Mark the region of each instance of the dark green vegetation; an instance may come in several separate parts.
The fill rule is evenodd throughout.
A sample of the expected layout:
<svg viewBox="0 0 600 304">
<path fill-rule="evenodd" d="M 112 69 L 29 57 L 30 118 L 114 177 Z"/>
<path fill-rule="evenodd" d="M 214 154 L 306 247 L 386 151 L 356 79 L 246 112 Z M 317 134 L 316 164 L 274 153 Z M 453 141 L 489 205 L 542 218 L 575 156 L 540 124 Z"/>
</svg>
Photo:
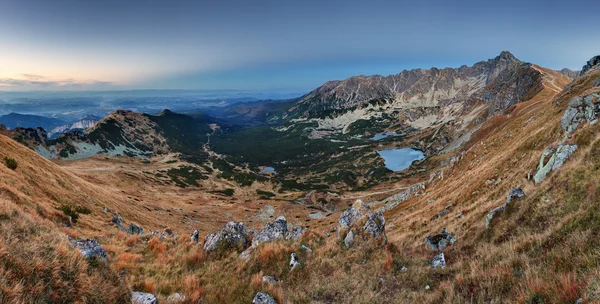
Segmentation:
<svg viewBox="0 0 600 304">
<path fill-rule="evenodd" d="M 80 206 L 73 207 L 68 205 L 62 205 L 57 209 L 61 211 L 66 215 L 70 217 L 73 223 L 77 222 L 79 218 L 79 214 L 89 214 L 92 212 L 88 208 Z"/>
<path fill-rule="evenodd" d="M 200 170 L 194 167 L 190 166 L 180 166 L 180 167 L 167 170 L 166 173 L 173 183 L 182 188 L 190 186 L 198 186 L 200 185 L 196 182 L 200 179 L 206 180 L 209 176 L 204 175 Z"/>
<path fill-rule="evenodd" d="M 16 160 L 12 158 L 5 156 L 4 159 L 5 164 L 7 167 L 8 168 L 12 170 L 16 170 L 18 166 L 18 164 Z"/>
</svg>

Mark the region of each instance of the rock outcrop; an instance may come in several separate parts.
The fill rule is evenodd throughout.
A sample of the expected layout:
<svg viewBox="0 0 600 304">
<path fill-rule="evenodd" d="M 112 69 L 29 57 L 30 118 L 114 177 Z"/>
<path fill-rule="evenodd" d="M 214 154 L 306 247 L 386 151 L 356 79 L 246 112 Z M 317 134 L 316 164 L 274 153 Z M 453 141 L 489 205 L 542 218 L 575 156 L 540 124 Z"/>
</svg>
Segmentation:
<svg viewBox="0 0 600 304">
<path fill-rule="evenodd" d="M 535 183 L 540 183 L 546 177 L 548 173 L 561 167 L 566 160 L 576 151 L 578 145 L 559 144 L 555 152 L 551 149 L 547 148 L 543 153 L 539 163 L 538 168 L 533 178 Z M 549 160 L 545 164 L 544 161 L 549 156 L 550 156 Z"/>
<path fill-rule="evenodd" d="M 573 133 L 580 124 L 586 121 L 591 124 L 596 123 L 598 115 L 600 115 L 600 105 L 599 103 L 600 95 L 596 94 L 592 94 L 585 96 L 581 96 L 571 99 L 566 110 L 561 120 L 561 125 L 564 133 Z"/>
<path fill-rule="evenodd" d="M 277 302 L 268 294 L 262 292 L 258 292 L 255 296 L 252 303 L 255 304 L 277 304 Z"/>
<path fill-rule="evenodd" d="M 367 219 L 364 226 L 363 229 L 374 237 L 378 239 L 383 235 L 385 235 L 385 219 L 381 210 L 376 212 L 371 212 L 367 215 Z"/>
<path fill-rule="evenodd" d="M 218 233 L 212 233 L 207 236 L 205 242 L 203 249 L 208 252 L 213 251 L 222 246 L 228 248 L 247 248 L 249 243 L 245 224 L 241 222 L 228 222 L 222 230 Z"/>
<path fill-rule="evenodd" d="M 275 241 L 286 237 L 287 233 L 288 233 L 287 222 L 286 218 L 283 216 L 278 216 L 273 223 L 267 223 L 263 230 L 258 233 L 253 239 L 252 246 L 255 247 L 262 243 Z"/>
<path fill-rule="evenodd" d="M 456 242 L 456 238 L 449 232 L 445 229 L 442 229 L 440 234 L 438 234 L 431 236 L 427 236 L 426 239 L 426 244 L 430 249 L 434 250 L 439 251 L 443 250 L 446 246 L 451 245 L 452 245 Z"/>
<path fill-rule="evenodd" d="M 438 253 L 430 262 L 430 266 L 433 268 L 442 268 L 442 269 L 446 267 L 446 262 L 445 258 L 444 253 Z"/>
<path fill-rule="evenodd" d="M 508 195 L 507 196 L 506 200 L 506 204 L 509 204 L 512 200 L 521 198 L 525 196 L 525 192 L 520 188 L 512 188 Z"/>
<path fill-rule="evenodd" d="M 157 299 L 153 294 L 140 292 L 134 292 L 132 293 L 132 297 L 131 299 L 133 304 L 156 304 L 158 303 Z"/>
<path fill-rule="evenodd" d="M 112 222 L 115 223 L 119 230 L 123 231 L 121 232 L 126 232 L 126 230 L 123 226 L 122 224 L 123 218 L 119 215 L 114 215 L 112 218 Z"/>
<path fill-rule="evenodd" d="M 352 207 L 348 208 L 347 210 L 343 212 L 338 221 L 339 225 L 337 226 L 340 228 L 348 228 L 358 220 L 360 219 L 365 211 L 371 209 L 360 200 L 357 200 Z"/>
<path fill-rule="evenodd" d="M 142 235 L 144 234 L 144 229 L 140 226 L 137 225 L 133 223 L 131 223 L 128 229 L 128 234 L 133 235 L 135 234 Z"/>
<path fill-rule="evenodd" d="M 505 210 L 511 202 L 512 202 L 516 199 L 519 199 L 526 196 L 524 192 L 521 188 L 512 188 L 508 195 L 507 194 L 506 203 L 501 206 L 495 208 L 489 212 L 488 213 L 486 217 L 485 227 L 486 229 L 490 227 L 491 222 L 497 213 Z"/>
<path fill-rule="evenodd" d="M 303 237 L 302 236 L 306 230 L 306 228 L 302 227 L 296 227 L 288 231 L 285 238 L 287 239 L 285 240 L 299 240 Z"/>
<path fill-rule="evenodd" d="M 84 257 L 89 260 L 93 258 L 96 258 L 107 261 L 108 257 L 105 249 L 101 247 L 97 241 L 93 239 L 89 239 L 79 240 L 70 239 L 71 244 L 78 249 Z"/>
<path fill-rule="evenodd" d="M 599 55 L 590 59 L 582 69 L 580 73 L 580 75 L 583 75 L 588 71 L 594 67 L 598 65 L 600 65 L 600 55 Z"/>
</svg>

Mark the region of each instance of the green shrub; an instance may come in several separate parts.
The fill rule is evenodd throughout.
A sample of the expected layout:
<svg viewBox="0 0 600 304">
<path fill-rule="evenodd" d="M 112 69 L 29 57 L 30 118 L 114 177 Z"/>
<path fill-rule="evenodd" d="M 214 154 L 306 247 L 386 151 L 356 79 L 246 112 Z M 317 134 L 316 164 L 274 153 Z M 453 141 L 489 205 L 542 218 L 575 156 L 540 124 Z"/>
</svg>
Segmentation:
<svg viewBox="0 0 600 304">
<path fill-rule="evenodd" d="M 18 164 L 16 160 L 12 158 L 8 157 L 4 157 L 4 161 L 7 167 L 12 170 L 16 170 L 18 166 Z"/>
</svg>

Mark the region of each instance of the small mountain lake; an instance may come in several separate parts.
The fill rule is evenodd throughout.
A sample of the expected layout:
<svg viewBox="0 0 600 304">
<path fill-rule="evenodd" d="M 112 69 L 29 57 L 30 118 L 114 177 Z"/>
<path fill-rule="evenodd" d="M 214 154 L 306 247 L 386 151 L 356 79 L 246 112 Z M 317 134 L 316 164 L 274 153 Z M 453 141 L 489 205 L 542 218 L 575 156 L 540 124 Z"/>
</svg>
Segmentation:
<svg viewBox="0 0 600 304">
<path fill-rule="evenodd" d="M 397 148 L 393 149 L 380 150 L 376 152 L 384 159 L 386 168 L 392 171 L 399 171 L 407 168 L 411 165 L 413 161 L 423 159 L 424 155 L 422 151 L 414 149 L 408 148 Z"/>
<path fill-rule="evenodd" d="M 394 132 L 384 132 L 382 133 L 378 133 L 374 135 L 374 136 L 370 139 L 375 141 L 386 138 L 387 137 L 394 136 L 398 136 L 398 134 Z"/>
<path fill-rule="evenodd" d="M 275 173 L 275 169 L 272 167 L 265 167 L 259 172 L 264 173 Z"/>
</svg>

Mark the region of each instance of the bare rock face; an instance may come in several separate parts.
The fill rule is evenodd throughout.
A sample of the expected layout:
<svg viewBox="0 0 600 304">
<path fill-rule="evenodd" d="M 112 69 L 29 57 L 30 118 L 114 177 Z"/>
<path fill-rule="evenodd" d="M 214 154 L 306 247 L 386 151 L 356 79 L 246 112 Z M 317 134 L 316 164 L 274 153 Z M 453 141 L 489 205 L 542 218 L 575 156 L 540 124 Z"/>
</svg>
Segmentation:
<svg viewBox="0 0 600 304">
<path fill-rule="evenodd" d="M 456 242 L 456 238 L 450 233 L 445 229 L 442 229 L 440 234 L 438 234 L 431 236 L 427 236 L 426 239 L 426 244 L 430 249 L 434 250 L 439 251 L 443 250 L 446 246 L 451 245 L 452 245 Z"/>
<path fill-rule="evenodd" d="M 247 235 L 246 226 L 241 222 L 228 222 L 222 230 L 218 233 L 212 233 L 207 236 L 205 242 L 204 246 L 204 250 L 208 252 L 213 251 L 222 246 L 229 248 L 233 248 L 238 247 L 244 248 L 248 247 L 248 239 Z"/>
<path fill-rule="evenodd" d="M 445 258 L 444 253 L 438 253 L 430 262 L 430 266 L 433 268 L 442 268 L 442 269 L 446 267 L 446 262 Z"/>
<path fill-rule="evenodd" d="M 372 212 L 367 215 L 367 219 L 364 226 L 364 230 L 376 238 L 380 238 L 383 235 L 385 235 L 385 219 L 381 210 L 376 212 Z"/>
<path fill-rule="evenodd" d="M 271 296 L 267 294 L 262 292 L 258 292 L 255 296 L 252 303 L 255 304 L 277 304 L 277 303 Z"/>
<path fill-rule="evenodd" d="M 254 238 L 252 242 L 252 246 L 255 247 L 262 243 L 275 241 L 286 237 L 287 232 L 288 234 L 287 222 L 286 218 L 282 216 L 278 216 L 273 223 L 267 223 L 263 230 L 257 234 Z"/>
<path fill-rule="evenodd" d="M 133 292 L 132 295 L 132 303 L 137 304 L 156 304 L 158 303 L 157 299 L 153 294 L 140 292 Z"/>
<path fill-rule="evenodd" d="M 70 239 L 71 244 L 75 247 L 78 248 L 81 253 L 85 258 L 89 260 L 93 258 L 98 258 L 107 261 L 108 257 L 106 251 L 99 244 L 96 240 L 90 239 L 78 240 Z"/>
<path fill-rule="evenodd" d="M 136 234 L 143 235 L 144 233 L 144 229 L 140 226 L 137 225 L 133 223 L 131 223 L 128 229 L 128 234 L 132 235 Z"/>
</svg>

